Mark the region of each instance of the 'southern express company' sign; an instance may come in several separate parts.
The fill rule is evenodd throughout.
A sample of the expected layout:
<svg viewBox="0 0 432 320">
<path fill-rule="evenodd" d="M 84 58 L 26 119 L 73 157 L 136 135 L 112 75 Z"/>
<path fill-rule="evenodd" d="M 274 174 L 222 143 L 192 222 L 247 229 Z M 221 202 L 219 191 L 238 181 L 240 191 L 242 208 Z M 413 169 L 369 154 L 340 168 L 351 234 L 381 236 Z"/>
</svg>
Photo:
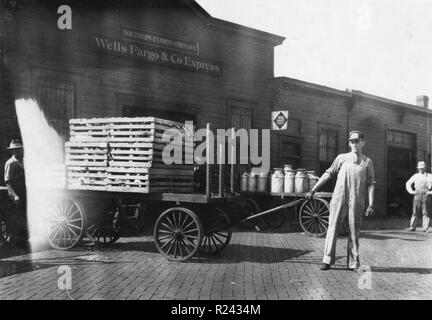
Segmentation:
<svg viewBox="0 0 432 320">
<path fill-rule="evenodd" d="M 217 75 L 222 72 L 222 65 L 218 62 L 205 59 L 198 57 L 199 51 L 199 45 L 175 40 L 149 33 L 141 32 L 130 29 L 122 28 L 123 39 L 119 40 L 98 36 L 94 36 L 94 42 L 99 50 L 109 54 L 143 60 L 149 63 L 184 68 L 193 71 Z"/>
</svg>

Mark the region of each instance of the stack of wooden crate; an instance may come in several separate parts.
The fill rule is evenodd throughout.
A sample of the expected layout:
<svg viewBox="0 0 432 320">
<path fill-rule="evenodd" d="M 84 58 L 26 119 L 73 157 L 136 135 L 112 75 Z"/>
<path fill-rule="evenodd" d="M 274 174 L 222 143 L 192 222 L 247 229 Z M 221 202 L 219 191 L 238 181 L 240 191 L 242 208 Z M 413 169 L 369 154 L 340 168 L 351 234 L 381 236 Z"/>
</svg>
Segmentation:
<svg viewBox="0 0 432 320">
<path fill-rule="evenodd" d="M 70 129 L 71 139 L 66 144 L 66 164 L 68 168 L 68 188 L 72 189 L 146 193 L 153 192 L 193 192 L 193 164 L 185 164 L 186 156 L 192 159 L 194 146 L 192 132 L 188 132 L 181 123 L 150 117 L 143 118 L 132 118 L 74 119 L 70 120 Z M 162 158 L 163 151 L 167 144 L 174 145 L 175 140 L 180 147 L 182 151 L 176 159 L 176 164 L 166 164 Z M 165 131 L 174 140 L 164 142 L 163 135 Z"/>
</svg>

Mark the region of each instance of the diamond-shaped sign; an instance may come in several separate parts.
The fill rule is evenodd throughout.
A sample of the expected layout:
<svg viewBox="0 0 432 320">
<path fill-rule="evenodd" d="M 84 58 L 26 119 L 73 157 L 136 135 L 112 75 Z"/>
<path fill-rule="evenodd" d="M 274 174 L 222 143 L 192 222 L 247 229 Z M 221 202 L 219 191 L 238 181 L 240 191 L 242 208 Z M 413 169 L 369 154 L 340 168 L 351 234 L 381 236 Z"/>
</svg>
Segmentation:
<svg viewBox="0 0 432 320">
<path fill-rule="evenodd" d="M 272 112 L 272 129 L 275 130 L 286 130 L 288 127 L 288 111 L 274 111 L 276 112 Z"/>
</svg>

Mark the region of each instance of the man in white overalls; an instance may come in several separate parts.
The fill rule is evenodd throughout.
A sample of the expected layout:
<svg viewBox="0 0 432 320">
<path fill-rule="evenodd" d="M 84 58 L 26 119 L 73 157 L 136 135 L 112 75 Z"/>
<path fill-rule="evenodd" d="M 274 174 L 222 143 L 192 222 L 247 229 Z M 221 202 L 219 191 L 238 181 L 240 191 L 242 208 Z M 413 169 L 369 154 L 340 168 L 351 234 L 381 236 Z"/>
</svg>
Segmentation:
<svg viewBox="0 0 432 320">
<path fill-rule="evenodd" d="M 350 233 L 348 237 L 347 256 L 347 265 L 349 270 L 355 270 L 360 267 L 359 250 L 359 237 L 363 214 L 370 215 L 374 213 L 374 202 L 375 184 L 373 163 L 371 159 L 362 154 L 362 150 L 365 144 L 364 133 L 359 131 L 350 131 L 348 140 L 351 152 L 338 155 L 331 166 L 321 177 L 317 183 L 307 195 L 306 199 L 312 199 L 315 192 L 331 178 L 337 176 L 336 184 L 330 204 L 329 225 L 326 238 L 323 262 L 320 268 L 322 270 L 329 270 L 331 265 L 335 263 L 336 244 L 339 231 L 339 229 L 348 214 L 349 229 Z M 370 203 L 365 211 L 366 200 Z"/>
<path fill-rule="evenodd" d="M 428 215 L 427 208 L 427 196 L 430 194 L 429 191 L 432 185 L 432 175 L 426 172 L 426 165 L 424 161 L 420 161 L 417 166 L 418 172 L 411 177 L 406 183 L 406 189 L 410 194 L 414 195 L 413 204 L 413 210 L 411 219 L 410 224 L 410 231 L 415 231 L 417 224 L 417 218 L 419 215 L 423 215 L 423 231 L 426 232 L 428 231 L 429 223 L 430 219 Z"/>
</svg>

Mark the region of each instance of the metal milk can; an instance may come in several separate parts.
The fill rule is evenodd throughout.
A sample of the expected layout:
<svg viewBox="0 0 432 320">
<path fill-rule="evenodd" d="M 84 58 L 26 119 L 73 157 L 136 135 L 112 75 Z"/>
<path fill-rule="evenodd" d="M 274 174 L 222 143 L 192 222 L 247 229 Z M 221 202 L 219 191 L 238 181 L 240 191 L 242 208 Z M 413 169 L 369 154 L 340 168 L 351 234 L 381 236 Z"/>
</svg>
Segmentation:
<svg viewBox="0 0 432 320">
<path fill-rule="evenodd" d="M 248 190 L 248 179 L 249 175 L 246 171 L 241 177 L 240 182 L 240 191 L 243 192 L 247 192 Z"/>
<path fill-rule="evenodd" d="M 285 171 L 284 180 L 284 192 L 287 193 L 294 193 L 295 191 L 295 177 L 296 173 L 295 170 L 291 169 L 292 170 L 283 170 Z"/>
<path fill-rule="evenodd" d="M 267 173 L 264 172 L 260 172 L 260 173 L 257 180 L 257 191 L 260 192 L 268 192 L 268 177 Z"/>
<path fill-rule="evenodd" d="M 282 168 L 275 168 L 274 171 L 273 175 L 271 177 L 271 192 L 274 193 L 283 193 L 284 181 L 284 175 L 282 171 Z"/>
<path fill-rule="evenodd" d="M 252 192 L 256 192 L 257 177 L 255 173 L 253 172 L 252 172 L 249 174 L 248 181 L 247 191 Z"/>
<path fill-rule="evenodd" d="M 295 193 L 303 193 L 308 191 L 309 185 L 308 177 L 306 169 L 297 169 L 297 172 L 295 178 Z"/>
</svg>

